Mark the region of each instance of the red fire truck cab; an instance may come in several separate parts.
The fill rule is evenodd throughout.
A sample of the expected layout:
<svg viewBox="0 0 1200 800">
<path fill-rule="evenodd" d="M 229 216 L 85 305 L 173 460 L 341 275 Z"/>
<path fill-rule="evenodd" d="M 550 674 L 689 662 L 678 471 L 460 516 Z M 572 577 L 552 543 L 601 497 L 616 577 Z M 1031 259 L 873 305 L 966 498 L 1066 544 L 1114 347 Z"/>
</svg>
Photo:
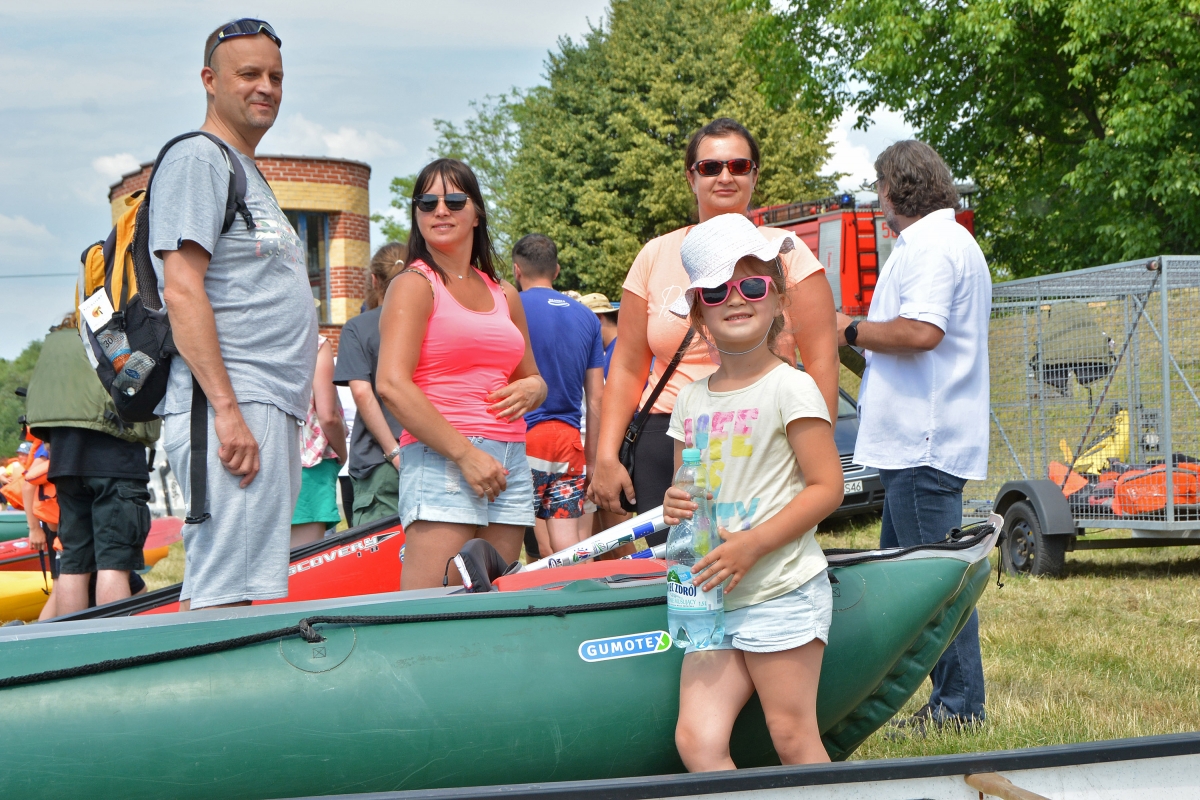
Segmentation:
<svg viewBox="0 0 1200 800">
<path fill-rule="evenodd" d="M 756 225 L 786 228 L 794 232 L 803 240 L 825 268 L 837 309 L 851 316 L 866 316 L 881 268 L 891 254 L 896 236 L 885 220 L 877 203 L 857 205 L 853 194 L 846 194 L 812 201 L 756 208 L 750 212 L 750 218 Z M 974 234 L 974 213 L 969 207 L 957 213 L 957 221 Z M 959 186 L 965 206 L 974 187 Z"/>
</svg>

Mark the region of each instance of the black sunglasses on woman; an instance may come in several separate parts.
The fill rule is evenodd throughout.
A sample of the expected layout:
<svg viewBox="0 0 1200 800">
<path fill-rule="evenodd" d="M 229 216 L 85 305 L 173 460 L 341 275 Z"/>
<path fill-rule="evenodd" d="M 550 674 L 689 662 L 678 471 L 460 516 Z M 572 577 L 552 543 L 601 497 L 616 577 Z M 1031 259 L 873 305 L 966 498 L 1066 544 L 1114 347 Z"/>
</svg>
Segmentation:
<svg viewBox="0 0 1200 800">
<path fill-rule="evenodd" d="M 438 195 L 430 193 L 425 193 L 420 195 L 413 200 L 418 209 L 426 213 L 436 211 L 439 199 L 444 199 L 447 209 L 456 212 L 464 209 L 470 197 L 465 193 L 450 193 L 443 195 Z"/>
</svg>

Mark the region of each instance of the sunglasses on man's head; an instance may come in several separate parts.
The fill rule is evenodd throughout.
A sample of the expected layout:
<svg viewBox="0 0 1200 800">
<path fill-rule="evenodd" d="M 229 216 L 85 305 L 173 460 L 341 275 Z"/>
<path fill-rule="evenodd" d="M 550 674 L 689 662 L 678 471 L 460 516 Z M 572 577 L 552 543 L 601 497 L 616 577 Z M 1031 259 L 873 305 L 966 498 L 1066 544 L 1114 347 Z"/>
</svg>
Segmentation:
<svg viewBox="0 0 1200 800">
<path fill-rule="evenodd" d="M 717 287 L 705 288 L 700 288 L 700 296 L 703 303 L 709 306 L 718 306 L 725 302 L 734 287 L 745 300 L 753 302 L 761 301 L 767 294 L 769 282 L 767 278 L 756 276 L 752 276 L 736 280 L 731 280 Z"/>
<path fill-rule="evenodd" d="M 261 33 L 267 35 L 281 50 L 282 44 L 281 39 L 270 24 L 262 20 L 250 18 L 243 18 L 232 22 L 221 29 L 217 34 L 216 40 L 208 52 L 205 62 L 206 66 L 210 66 L 213 53 L 220 44 L 228 39 L 243 36 L 254 36 Z"/>
<path fill-rule="evenodd" d="M 748 158 L 738 158 L 724 161 L 720 160 L 706 159 L 695 162 L 692 168 L 698 175 L 706 177 L 715 177 L 720 175 L 726 167 L 732 176 L 744 176 L 750 174 L 757 166 L 753 160 Z"/>
<path fill-rule="evenodd" d="M 415 198 L 414 202 L 418 209 L 424 212 L 434 212 L 438 205 L 439 199 L 443 199 L 448 210 L 457 212 L 464 209 L 469 199 L 467 193 L 450 193 L 443 195 L 424 193 Z"/>
</svg>

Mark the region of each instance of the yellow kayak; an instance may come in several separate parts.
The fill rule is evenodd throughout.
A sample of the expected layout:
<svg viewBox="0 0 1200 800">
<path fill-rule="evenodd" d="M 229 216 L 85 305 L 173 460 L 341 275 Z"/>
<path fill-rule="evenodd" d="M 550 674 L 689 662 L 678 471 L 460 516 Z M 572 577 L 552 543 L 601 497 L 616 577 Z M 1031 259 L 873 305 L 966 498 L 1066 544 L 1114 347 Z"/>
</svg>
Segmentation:
<svg viewBox="0 0 1200 800">
<path fill-rule="evenodd" d="M 0 622 L 18 619 L 28 622 L 36 620 L 48 598 L 45 590 L 47 586 L 53 587 L 53 579 L 47 576 L 44 581 L 42 572 L 22 571 L 0 572 Z"/>
</svg>

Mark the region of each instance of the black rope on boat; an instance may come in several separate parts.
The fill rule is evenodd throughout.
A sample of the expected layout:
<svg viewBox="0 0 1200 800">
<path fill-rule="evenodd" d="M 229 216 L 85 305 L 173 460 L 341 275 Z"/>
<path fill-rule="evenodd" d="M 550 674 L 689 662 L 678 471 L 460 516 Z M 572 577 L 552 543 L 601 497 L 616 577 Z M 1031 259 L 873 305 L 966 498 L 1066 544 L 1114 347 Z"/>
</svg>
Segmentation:
<svg viewBox="0 0 1200 800">
<path fill-rule="evenodd" d="M 107 673 L 126 669 L 222 652 L 297 635 L 310 643 L 318 643 L 325 640 L 313 626 L 318 624 L 367 625 L 393 625 L 435 622 L 550 616 L 563 618 L 570 614 L 646 607 L 666 604 L 665 595 L 629 600 L 551 607 L 530 606 L 526 608 L 402 615 L 376 615 L 314 616 L 302 619 L 294 626 L 198 645 L 136 656 L 108 660 L 72 667 L 0 679 L 0 690 L 43 682 Z"/>
<path fill-rule="evenodd" d="M 901 556 L 922 551 L 957 551 L 969 549 L 978 545 L 980 541 L 995 530 L 990 522 L 981 522 L 970 525 L 964 529 L 953 529 L 946 539 L 935 543 L 924 543 L 901 548 L 875 549 L 868 550 L 856 549 L 829 548 L 822 550 L 826 556 L 845 556 L 829 563 L 829 567 L 838 568 L 876 561 L 889 561 Z M 953 535 L 957 532 L 957 538 Z"/>
</svg>

